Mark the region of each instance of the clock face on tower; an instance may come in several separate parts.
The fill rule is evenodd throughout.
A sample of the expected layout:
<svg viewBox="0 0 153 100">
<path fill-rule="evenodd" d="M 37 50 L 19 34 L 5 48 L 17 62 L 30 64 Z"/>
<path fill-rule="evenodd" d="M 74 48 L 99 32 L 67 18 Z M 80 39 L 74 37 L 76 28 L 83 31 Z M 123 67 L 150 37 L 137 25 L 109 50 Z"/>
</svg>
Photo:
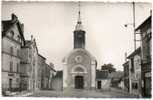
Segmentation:
<svg viewBox="0 0 153 100">
<path fill-rule="evenodd" d="M 83 59 L 84 58 L 80 55 L 79 55 L 75 57 L 75 61 L 78 63 L 81 63 Z"/>
</svg>

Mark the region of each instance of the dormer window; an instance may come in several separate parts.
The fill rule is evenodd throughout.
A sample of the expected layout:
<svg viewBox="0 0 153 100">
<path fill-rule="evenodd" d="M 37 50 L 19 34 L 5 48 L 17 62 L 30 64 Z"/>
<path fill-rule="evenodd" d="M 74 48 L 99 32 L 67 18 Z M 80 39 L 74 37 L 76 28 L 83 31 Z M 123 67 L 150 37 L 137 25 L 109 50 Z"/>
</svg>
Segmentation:
<svg viewBox="0 0 153 100">
<path fill-rule="evenodd" d="M 10 34 L 10 35 L 13 39 L 14 35 L 14 31 L 11 31 Z"/>
<path fill-rule="evenodd" d="M 13 56 L 13 47 L 10 47 L 10 52 Z"/>
<path fill-rule="evenodd" d="M 18 42 L 19 40 L 19 43 L 21 38 L 18 34 L 17 39 Z"/>
</svg>

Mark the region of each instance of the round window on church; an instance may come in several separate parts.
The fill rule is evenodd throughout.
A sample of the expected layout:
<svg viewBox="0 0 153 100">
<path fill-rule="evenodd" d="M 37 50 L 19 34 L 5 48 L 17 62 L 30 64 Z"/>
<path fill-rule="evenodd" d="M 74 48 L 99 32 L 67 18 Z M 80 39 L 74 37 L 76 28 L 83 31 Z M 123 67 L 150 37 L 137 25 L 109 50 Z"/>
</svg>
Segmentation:
<svg viewBox="0 0 153 100">
<path fill-rule="evenodd" d="M 80 56 L 76 56 L 75 59 L 75 60 L 77 63 L 81 63 L 83 59 L 82 56 L 78 55 Z"/>
</svg>

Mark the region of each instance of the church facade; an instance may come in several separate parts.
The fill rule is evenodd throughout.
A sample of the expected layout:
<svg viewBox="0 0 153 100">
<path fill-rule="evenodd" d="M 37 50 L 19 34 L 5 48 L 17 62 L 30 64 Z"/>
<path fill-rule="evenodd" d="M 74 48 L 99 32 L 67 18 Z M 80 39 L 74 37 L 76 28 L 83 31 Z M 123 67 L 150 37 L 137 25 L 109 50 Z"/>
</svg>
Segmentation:
<svg viewBox="0 0 153 100">
<path fill-rule="evenodd" d="M 86 32 L 82 29 L 82 24 L 80 16 L 80 10 L 79 12 L 79 17 L 73 35 L 74 33 L 74 49 L 64 58 L 63 63 L 63 89 L 95 89 L 96 87 L 96 72 L 97 62 L 95 58 L 85 49 L 85 36 Z"/>
</svg>

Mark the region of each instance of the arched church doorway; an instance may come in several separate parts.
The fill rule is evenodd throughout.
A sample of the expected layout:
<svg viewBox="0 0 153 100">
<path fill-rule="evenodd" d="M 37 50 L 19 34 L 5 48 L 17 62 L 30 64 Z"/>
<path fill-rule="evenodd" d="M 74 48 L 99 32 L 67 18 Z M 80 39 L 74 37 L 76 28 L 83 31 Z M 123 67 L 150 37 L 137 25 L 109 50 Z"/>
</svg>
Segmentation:
<svg viewBox="0 0 153 100">
<path fill-rule="evenodd" d="M 75 76 L 75 89 L 83 89 L 84 87 L 84 77 L 82 76 Z"/>
</svg>

